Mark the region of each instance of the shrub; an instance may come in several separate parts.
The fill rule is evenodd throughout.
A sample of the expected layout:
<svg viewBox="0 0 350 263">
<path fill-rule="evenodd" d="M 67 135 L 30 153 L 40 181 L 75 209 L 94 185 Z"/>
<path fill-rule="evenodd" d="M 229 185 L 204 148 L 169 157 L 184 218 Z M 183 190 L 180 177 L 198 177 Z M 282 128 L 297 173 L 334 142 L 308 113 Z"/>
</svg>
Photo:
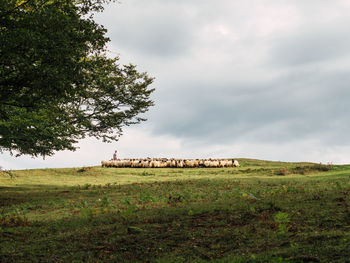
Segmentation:
<svg viewBox="0 0 350 263">
<path fill-rule="evenodd" d="M 282 176 L 289 175 L 291 173 L 289 169 L 287 167 L 279 169 L 276 173 L 276 175 Z"/>
<path fill-rule="evenodd" d="M 304 166 L 296 166 L 293 170 L 293 172 L 297 174 L 301 174 L 303 175 L 308 173 L 317 172 L 321 172 L 330 171 L 334 168 L 332 164 L 327 164 L 327 165 L 319 163 L 320 164 L 316 164 Z"/>
</svg>

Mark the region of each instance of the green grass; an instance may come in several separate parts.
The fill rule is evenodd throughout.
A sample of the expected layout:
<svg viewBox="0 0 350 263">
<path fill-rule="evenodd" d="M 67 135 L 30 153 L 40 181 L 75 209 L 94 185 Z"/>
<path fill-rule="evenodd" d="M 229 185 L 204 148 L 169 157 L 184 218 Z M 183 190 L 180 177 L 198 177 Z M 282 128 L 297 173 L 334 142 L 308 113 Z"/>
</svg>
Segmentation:
<svg viewBox="0 0 350 263">
<path fill-rule="evenodd" d="M 350 165 L 324 165 L 309 163 L 290 163 L 240 159 L 241 168 L 195 169 L 141 169 L 88 167 L 78 168 L 26 170 L 12 172 L 12 177 L 4 173 L 0 174 L 0 262 L 283 262 L 350 262 Z"/>
</svg>

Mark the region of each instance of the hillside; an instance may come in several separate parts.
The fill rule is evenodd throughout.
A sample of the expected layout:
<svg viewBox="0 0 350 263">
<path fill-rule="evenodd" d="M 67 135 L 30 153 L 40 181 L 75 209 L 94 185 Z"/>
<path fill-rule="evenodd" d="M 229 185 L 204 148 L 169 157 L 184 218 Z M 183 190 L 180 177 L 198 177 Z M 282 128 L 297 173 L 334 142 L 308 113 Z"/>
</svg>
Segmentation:
<svg viewBox="0 0 350 263">
<path fill-rule="evenodd" d="M 0 174 L 0 262 L 219 262 L 349 262 L 350 254 L 350 165 L 325 165 L 309 163 L 296 163 L 276 162 L 246 159 L 238 159 L 242 167 L 236 168 L 197 168 L 193 169 L 163 168 L 154 169 L 85 167 L 79 168 L 23 170 Z"/>
</svg>

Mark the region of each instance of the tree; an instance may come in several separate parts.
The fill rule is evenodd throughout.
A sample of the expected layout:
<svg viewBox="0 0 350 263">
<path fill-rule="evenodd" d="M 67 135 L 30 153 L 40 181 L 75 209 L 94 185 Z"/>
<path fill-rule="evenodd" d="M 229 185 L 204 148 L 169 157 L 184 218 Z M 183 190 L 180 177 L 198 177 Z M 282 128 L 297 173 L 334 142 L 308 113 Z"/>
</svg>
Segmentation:
<svg viewBox="0 0 350 263">
<path fill-rule="evenodd" d="M 105 35 L 107 30 L 93 21 L 93 14 L 103 10 L 103 5 L 109 0 L 0 0 L 0 151 L 9 151 L 18 155 L 25 154 L 36 156 L 52 155 L 56 150 L 76 150 L 75 142 L 86 136 L 93 136 L 106 142 L 117 141 L 125 126 L 145 121 L 139 115 L 145 112 L 154 104 L 150 97 L 153 90 L 148 87 L 154 80 L 146 74 L 138 72 L 134 65 L 119 66 L 117 58 L 107 58 L 106 44 L 109 40 Z"/>
</svg>

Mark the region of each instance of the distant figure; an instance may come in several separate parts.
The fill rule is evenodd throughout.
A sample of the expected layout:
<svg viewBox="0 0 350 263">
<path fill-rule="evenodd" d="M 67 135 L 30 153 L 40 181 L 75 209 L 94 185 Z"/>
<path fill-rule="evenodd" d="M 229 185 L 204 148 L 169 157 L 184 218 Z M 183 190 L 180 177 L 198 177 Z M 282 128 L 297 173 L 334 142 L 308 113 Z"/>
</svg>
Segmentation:
<svg viewBox="0 0 350 263">
<path fill-rule="evenodd" d="M 117 151 L 116 149 L 113 155 L 113 160 L 117 160 Z"/>
</svg>

